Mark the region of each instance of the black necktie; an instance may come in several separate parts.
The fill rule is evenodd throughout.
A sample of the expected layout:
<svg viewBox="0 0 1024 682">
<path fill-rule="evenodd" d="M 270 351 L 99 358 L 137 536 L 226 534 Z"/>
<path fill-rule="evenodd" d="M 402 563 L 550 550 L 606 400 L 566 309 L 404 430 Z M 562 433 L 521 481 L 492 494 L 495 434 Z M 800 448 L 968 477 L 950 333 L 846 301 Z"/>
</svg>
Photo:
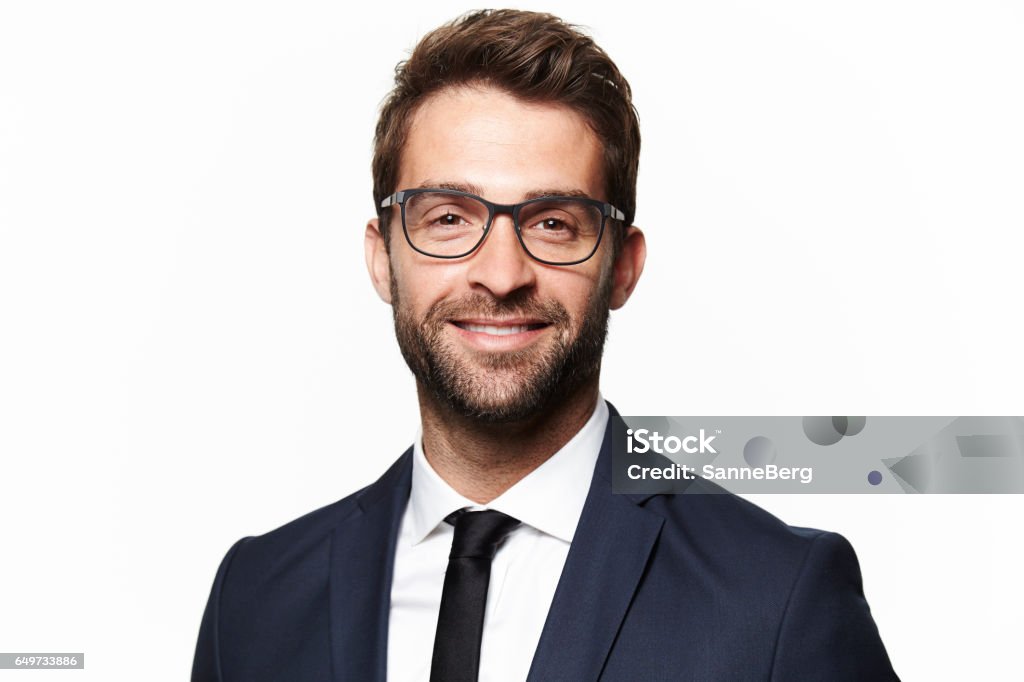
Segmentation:
<svg viewBox="0 0 1024 682">
<path fill-rule="evenodd" d="M 455 526 L 453 543 L 445 576 L 434 646 L 430 678 L 431 682 L 477 682 L 481 640 L 491 564 L 499 544 L 521 522 L 496 510 L 476 511 L 459 510 L 445 518 Z"/>
</svg>

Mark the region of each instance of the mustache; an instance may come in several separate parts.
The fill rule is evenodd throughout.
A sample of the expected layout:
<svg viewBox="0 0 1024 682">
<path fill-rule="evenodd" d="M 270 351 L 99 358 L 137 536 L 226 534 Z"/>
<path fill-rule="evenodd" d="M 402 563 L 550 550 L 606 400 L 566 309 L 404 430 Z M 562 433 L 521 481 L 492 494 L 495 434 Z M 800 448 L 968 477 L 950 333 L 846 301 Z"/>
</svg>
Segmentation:
<svg viewBox="0 0 1024 682">
<path fill-rule="evenodd" d="M 569 313 L 563 305 L 553 300 L 541 301 L 528 291 L 521 291 L 500 299 L 477 292 L 472 293 L 453 299 L 438 301 L 429 308 L 425 316 L 426 321 L 430 324 L 442 324 L 453 319 L 480 317 L 529 317 L 550 325 L 568 324 L 571 320 Z"/>
</svg>

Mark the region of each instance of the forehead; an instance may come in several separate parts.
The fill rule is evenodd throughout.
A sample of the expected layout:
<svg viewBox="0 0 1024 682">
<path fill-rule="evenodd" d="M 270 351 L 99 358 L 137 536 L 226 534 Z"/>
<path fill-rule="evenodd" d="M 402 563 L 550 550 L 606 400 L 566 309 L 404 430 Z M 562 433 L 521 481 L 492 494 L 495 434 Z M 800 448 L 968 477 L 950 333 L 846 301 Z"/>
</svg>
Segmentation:
<svg viewBox="0 0 1024 682">
<path fill-rule="evenodd" d="M 486 198 L 501 203 L 514 203 L 539 189 L 580 192 L 597 199 L 605 200 L 601 144 L 583 115 L 562 104 L 527 102 L 499 89 L 483 86 L 462 86 L 443 90 L 430 96 L 414 113 L 401 160 L 398 190 L 449 183 L 473 186 Z"/>
</svg>

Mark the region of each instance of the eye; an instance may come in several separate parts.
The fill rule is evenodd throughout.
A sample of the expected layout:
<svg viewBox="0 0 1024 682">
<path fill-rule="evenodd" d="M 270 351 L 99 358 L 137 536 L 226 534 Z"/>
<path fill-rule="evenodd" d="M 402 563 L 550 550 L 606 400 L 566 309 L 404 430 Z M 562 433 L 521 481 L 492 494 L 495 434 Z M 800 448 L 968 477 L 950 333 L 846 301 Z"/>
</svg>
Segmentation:
<svg viewBox="0 0 1024 682">
<path fill-rule="evenodd" d="M 547 216 L 533 221 L 529 228 L 536 234 L 551 236 L 558 235 L 567 236 L 576 233 L 576 227 L 573 221 L 567 220 L 552 216 Z"/>
<path fill-rule="evenodd" d="M 448 227 L 459 226 L 465 224 L 470 224 L 463 217 L 458 214 L 448 211 L 433 220 L 433 224 L 443 227 Z"/>
</svg>

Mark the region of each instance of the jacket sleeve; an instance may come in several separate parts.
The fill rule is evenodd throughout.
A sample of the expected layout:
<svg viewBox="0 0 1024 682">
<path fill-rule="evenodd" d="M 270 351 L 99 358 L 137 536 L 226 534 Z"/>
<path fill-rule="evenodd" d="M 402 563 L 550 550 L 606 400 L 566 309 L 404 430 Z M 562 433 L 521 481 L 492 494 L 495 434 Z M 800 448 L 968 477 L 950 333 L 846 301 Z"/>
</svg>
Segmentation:
<svg viewBox="0 0 1024 682">
<path fill-rule="evenodd" d="M 854 549 L 844 537 L 835 533 L 823 533 L 813 540 L 788 601 L 778 637 L 771 678 L 775 682 L 827 680 L 831 682 L 869 680 L 873 682 L 886 682 L 899 679 L 892 667 L 863 593 L 861 573 Z"/>
<path fill-rule="evenodd" d="M 220 598 L 230 565 L 239 547 L 250 538 L 246 537 L 241 539 L 232 546 L 222 561 L 216 575 L 201 623 L 195 653 L 191 678 L 192 682 L 224 682 L 221 672 L 219 638 Z"/>
</svg>

